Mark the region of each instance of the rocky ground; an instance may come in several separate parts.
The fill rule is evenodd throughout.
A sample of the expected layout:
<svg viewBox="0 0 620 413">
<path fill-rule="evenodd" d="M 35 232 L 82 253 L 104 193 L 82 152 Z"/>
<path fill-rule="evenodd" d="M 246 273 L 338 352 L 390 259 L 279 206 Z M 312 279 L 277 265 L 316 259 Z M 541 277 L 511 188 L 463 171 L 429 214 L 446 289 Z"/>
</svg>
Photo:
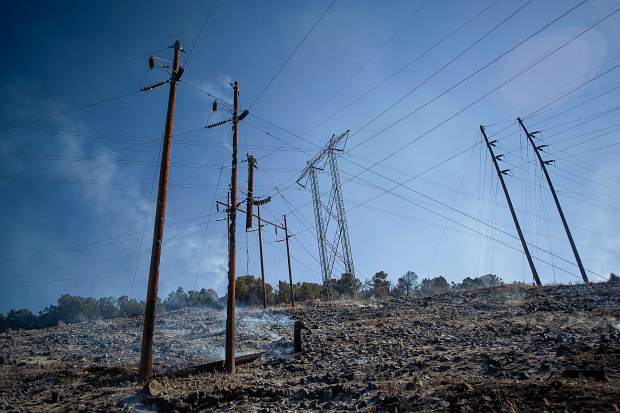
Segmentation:
<svg viewBox="0 0 620 413">
<path fill-rule="evenodd" d="M 484 411 L 529 412 L 534 411 L 589 412 L 620 411 L 620 286 L 607 284 L 535 288 L 513 287 L 450 293 L 433 297 L 369 302 L 309 303 L 294 310 L 247 310 L 239 312 L 239 349 L 241 353 L 265 352 L 262 358 L 239 368 L 233 377 L 217 372 L 178 377 L 173 373 L 179 368 L 221 358 L 223 339 L 223 313 L 186 309 L 161 316 L 157 327 L 156 368 L 160 374 L 151 386 L 151 396 L 143 393 L 134 367 L 139 357 L 140 320 L 119 319 L 70 325 L 35 331 L 16 331 L 0 334 L 0 410 L 17 411 L 286 411 L 303 410 L 326 411 Z M 305 351 L 292 356 L 292 319 L 302 320 L 311 331 L 305 333 Z"/>
</svg>

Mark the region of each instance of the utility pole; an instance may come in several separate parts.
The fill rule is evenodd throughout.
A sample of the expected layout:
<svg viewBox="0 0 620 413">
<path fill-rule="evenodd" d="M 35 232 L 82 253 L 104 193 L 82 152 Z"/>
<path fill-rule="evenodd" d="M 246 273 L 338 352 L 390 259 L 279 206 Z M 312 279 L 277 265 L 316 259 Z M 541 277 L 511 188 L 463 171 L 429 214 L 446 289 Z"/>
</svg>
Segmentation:
<svg viewBox="0 0 620 413">
<path fill-rule="evenodd" d="M 163 239 L 169 171 L 170 157 L 176 93 L 176 86 L 184 70 L 179 65 L 179 56 L 182 49 L 178 40 L 173 44 L 174 54 L 169 93 L 164 135 L 161 158 L 159 182 L 151 257 L 145 310 L 139 374 L 145 381 L 153 377 L 153 356 L 152 352 L 155 314 L 155 309 L 157 301 L 157 296 L 160 262 Z"/>
<path fill-rule="evenodd" d="M 516 118 L 524 131 L 534 150 L 543 171 L 552 194 L 567 236 L 580 271 L 583 281 L 588 284 L 589 280 L 579 254 L 567 222 L 562 209 L 557 195 L 546 167 L 549 164 L 554 162 L 553 160 L 543 161 L 540 151 L 548 145 L 536 145 L 533 139 L 534 139 L 536 132 L 530 133 L 525 126 L 521 118 Z"/>
<path fill-rule="evenodd" d="M 260 205 L 257 205 L 257 211 L 258 233 L 259 242 L 260 262 L 261 276 L 262 280 L 263 298 L 263 305 L 264 309 L 267 309 L 267 299 L 264 268 L 263 254 L 262 231 L 262 224 L 260 212 Z"/>
<path fill-rule="evenodd" d="M 233 85 L 233 92 L 234 96 L 232 124 L 233 134 L 231 180 L 230 205 L 228 212 L 229 216 L 228 239 L 228 285 L 227 308 L 226 330 L 225 345 L 225 366 L 228 373 L 233 373 L 235 369 L 235 311 L 236 289 L 236 239 L 235 241 L 236 229 L 237 195 L 237 157 L 238 135 L 238 104 L 239 90 L 237 80 Z"/>
<path fill-rule="evenodd" d="M 254 201 L 253 196 L 254 170 L 256 164 L 256 160 L 253 156 L 248 154 L 247 156 L 248 170 L 248 186 L 246 203 L 247 207 L 246 222 L 246 232 L 252 228 L 253 206 Z"/>
<path fill-rule="evenodd" d="M 295 305 L 294 290 L 292 278 L 291 260 L 289 242 L 289 236 L 286 215 L 284 215 L 284 223 L 285 237 L 287 256 L 288 264 L 288 268 L 290 288 L 290 292 L 291 306 L 294 307 Z"/>
<path fill-rule="evenodd" d="M 498 164 L 498 159 L 502 159 L 503 155 L 495 156 L 493 151 L 496 141 L 489 141 L 484 128 L 481 124 L 480 126 L 480 130 L 484 138 L 493 162 L 502 187 L 516 228 L 525 253 L 536 285 L 541 286 L 542 284 L 536 269 L 523 234 L 515 211 L 506 185 L 503 176 L 510 170 L 501 170 Z"/>
</svg>

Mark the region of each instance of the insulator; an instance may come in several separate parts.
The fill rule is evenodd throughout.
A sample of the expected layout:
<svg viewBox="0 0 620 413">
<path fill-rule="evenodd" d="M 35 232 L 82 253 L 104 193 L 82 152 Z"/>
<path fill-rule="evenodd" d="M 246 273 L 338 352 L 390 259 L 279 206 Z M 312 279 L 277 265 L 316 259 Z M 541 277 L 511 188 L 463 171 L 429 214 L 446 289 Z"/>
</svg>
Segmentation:
<svg viewBox="0 0 620 413">
<path fill-rule="evenodd" d="M 212 128 L 223 125 L 224 124 L 230 122 L 230 119 L 226 120 L 225 120 L 214 123 L 206 126 L 206 128 Z"/>
<path fill-rule="evenodd" d="M 154 69 L 155 67 L 155 60 L 153 56 L 150 56 L 148 60 L 148 65 L 150 69 Z"/>
<path fill-rule="evenodd" d="M 162 81 L 145 87 L 139 90 L 142 92 L 149 92 L 162 86 L 168 83 L 168 81 Z"/>
<path fill-rule="evenodd" d="M 254 205 L 262 206 L 270 202 L 271 200 L 271 196 L 266 197 L 268 198 L 260 199 L 254 199 L 253 202 Z"/>
<path fill-rule="evenodd" d="M 244 119 L 244 118 L 248 116 L 249 112 L 249 110 L 245 109 L 247 110 L 245 110 L 238 116 L 238 120 L 240 121 Z"/>
<path fill-rule="evenodd" d="M 172 81 L 179 81 L 184 71 L 183 67 L 179 67 L 177 71 L 173 72 L 172 79 Z"/>
<path fill-rule="evenodd" d="M 212 110 L 213 112 L 217 111 L 218 107 L 218 105 L 217 100 L 214 100 L 212 104 Z"/>
</svg>

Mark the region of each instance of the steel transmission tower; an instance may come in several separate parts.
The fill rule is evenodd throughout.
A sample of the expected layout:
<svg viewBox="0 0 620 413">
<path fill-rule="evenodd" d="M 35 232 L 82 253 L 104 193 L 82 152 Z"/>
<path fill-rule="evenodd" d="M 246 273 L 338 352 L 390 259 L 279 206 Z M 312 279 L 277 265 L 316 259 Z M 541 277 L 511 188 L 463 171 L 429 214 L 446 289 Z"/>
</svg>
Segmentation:
<svg viewBox="0 0 620 413">
<path fill-rule="evenodd" d="M 331 299 L 331 281 L 336 258 L 342 262 L 345 272 L 355 274 L 342 191 L 337 160 L 337 152 L 343 151 L 339 147 L 344 145 L 349 134 L 348 130 L 340 135 L 333 135 L 329 141 L 307 164 L 297 181 L 301 186 L 301 181 L 307 178 L 310 180 L 319 253 L 322 277 L 328 298 Z M 324 171 L 328 166 L 331 177 L 331 187 L 328 193 L 327 203 L 322 201 L 318 180 L 317 171 Z M 336 223 L 336 228 L 333 235 L 333 242 L 329 236 L 329 224 L 333 219 Z"/>
</svg>

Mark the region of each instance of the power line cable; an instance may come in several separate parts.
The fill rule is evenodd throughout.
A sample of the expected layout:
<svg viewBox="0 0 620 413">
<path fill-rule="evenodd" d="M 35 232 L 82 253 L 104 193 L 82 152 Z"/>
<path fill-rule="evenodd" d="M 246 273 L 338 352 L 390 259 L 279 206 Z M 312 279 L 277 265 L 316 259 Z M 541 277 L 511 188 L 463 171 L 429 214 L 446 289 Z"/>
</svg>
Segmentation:
<svg viewBox="0 0 620 413">
<path fill-rule="evenodd" d="M 202 34 L 211 18 L 215 8 L 219 0 L 214 0 L 210 9 L 204 21 L 192 46 L 186 56 L 185 61 L 183 66 L 186 69 L 190 58 L 197 44 L 200 39 Z"/>
<path fill-rule="evenodd" d="M 325 100 L 303 124 L 302 127 L 312 121 L 320 111 L 330 103 L 358 74 L 362 72 L 375 57 L 402 31 L 413 19 L 429 2 L 429 0 L 425 0 L 413 10 L 400 26 L 399 25 L 376 50 L 355 70 L 351 73 L 343 83 Z"/>
<path fill-rule="evenodd" d="M 285 67 L 315 29 L 329 11 L 333 6 L 335 4 L 335 0 L 332 0 L 328 6 L 324 11 L 314 23 L 301 40 L 297 45 L 291 52 L 285 60 L 270 79 L 265 86 L 259 93 L 252 102 L 249 106 L 250 110 L 256 102 L 260 99 L 265 92 L 271 85 Z"/>
</svg>

